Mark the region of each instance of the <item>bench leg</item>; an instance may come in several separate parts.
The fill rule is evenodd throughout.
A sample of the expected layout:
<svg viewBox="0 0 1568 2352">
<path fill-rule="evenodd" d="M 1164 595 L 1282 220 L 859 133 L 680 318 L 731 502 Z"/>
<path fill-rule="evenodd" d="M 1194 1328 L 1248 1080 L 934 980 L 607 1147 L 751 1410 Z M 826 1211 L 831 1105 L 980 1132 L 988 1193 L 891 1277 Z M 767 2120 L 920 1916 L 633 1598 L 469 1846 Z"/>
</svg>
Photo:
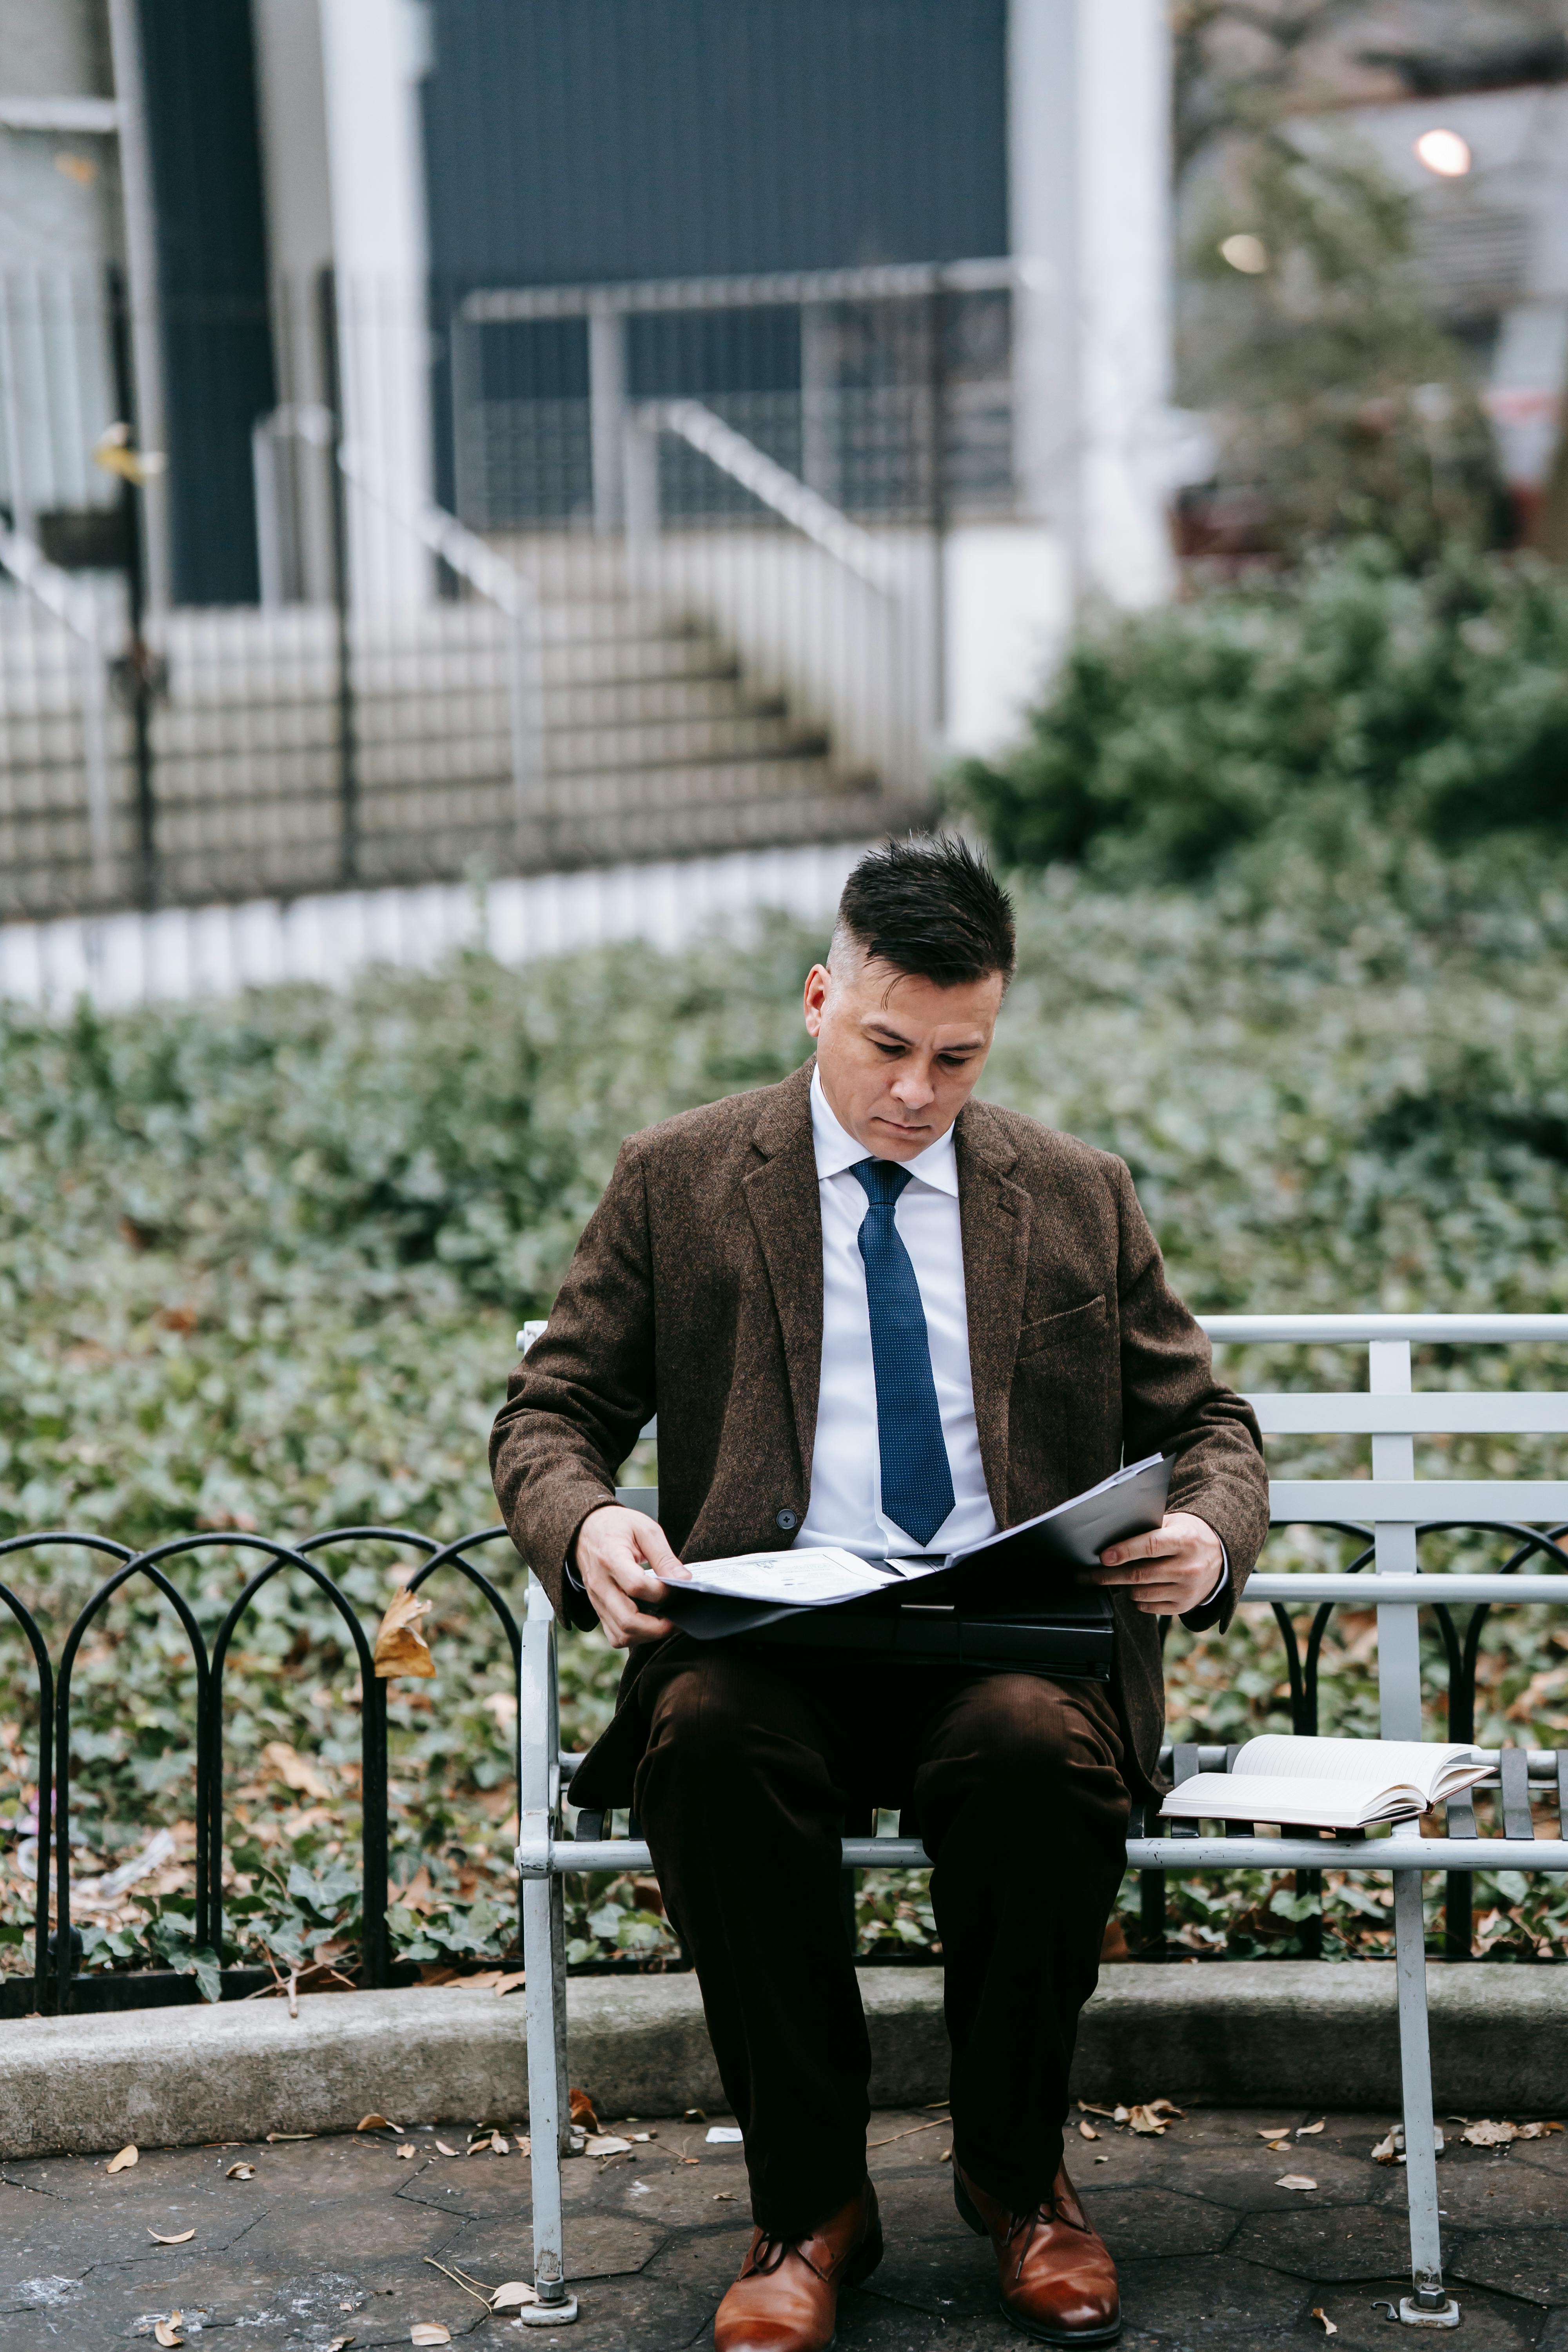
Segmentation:
<svg viewBox="0 0 1568 2352">
<path fill-rule="evenodd" d="M 526 1880 L 523 1887 L 525 1987 L 535 2286 L 540 2302 L 513 2315 L 526 2326 L 561 2326 L 577 2318 L 578 2305 L 564 2284 L 561 2158 L 571 2129 L 566 2082 L 565 2028 L 565 1975 L 563 1928 L 563 1892 L 560 1878 Z"/>
<path fill-rule="evenodd" d="M 1443 2288 L 1431 2077 L 1421 1873 L 1409 1870 L 1394 1874 L 1396 1967 L 1405 2164 L 1412 2265 L 1412 2294 L 1399 2304 L 1399 2317 L 1408 2324 L 1452 2327 L 1459 2325 L 1459 2305 Z"/>
</svg>

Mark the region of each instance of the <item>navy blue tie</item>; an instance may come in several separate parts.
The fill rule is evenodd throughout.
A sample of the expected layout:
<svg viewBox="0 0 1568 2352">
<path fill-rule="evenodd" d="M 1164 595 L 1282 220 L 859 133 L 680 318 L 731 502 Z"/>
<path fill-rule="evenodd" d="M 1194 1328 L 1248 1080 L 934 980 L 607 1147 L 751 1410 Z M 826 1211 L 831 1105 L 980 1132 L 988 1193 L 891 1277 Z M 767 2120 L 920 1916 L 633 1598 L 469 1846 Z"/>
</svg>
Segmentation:
<svg viewBox="0 0 1568 2352">
<path fill-rule="evenodd" d="M 919 1544 L 925 1545 L 951 1514 L 955 1500 L 934 1385 L 925 1314 L 913 1265 L 895 1223 L 895 1203 L 910 1179 L 910 1171 L 897 1164 L 868 1158 L 849 1170 L 866 1191 L 868 1205 L 858 1232 L 858 1245 L 865 1265 L 877 1400 L 883 1512 Z"/>
</svg>

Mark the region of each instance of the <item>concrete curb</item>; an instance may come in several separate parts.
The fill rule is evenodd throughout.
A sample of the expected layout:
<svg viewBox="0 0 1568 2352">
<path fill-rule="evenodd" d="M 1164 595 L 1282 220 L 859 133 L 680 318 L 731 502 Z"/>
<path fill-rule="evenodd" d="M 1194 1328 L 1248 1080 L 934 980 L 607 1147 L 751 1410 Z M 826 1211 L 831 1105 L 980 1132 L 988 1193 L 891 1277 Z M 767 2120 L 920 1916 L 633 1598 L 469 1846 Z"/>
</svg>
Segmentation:
<svg viewBox="0 0 1568 2352">
<path fill-rule="evenodd" d="M 281 2000 L 20 2021 L 0 2045 L 0 2157 L 255 2138 L 268 2131 L 344 2132 L 373 2110 L 402 2122 L 526 2116 L 523 1994 L 412 1990 L 306 1999 L 292 2021 Z M 1073 2087 L 1086 2099 L 1169 2097 L 1180 2104 L 1313 2105 L 1393 2113 L 1398 2103 L 1398 2055 L 1392 1962 L 1109 1966 L 1082 2020 Z M 1434 2067 L 1438 2111 L 1540 2116 L 1568 2108 L 1568 1967 L 1472 1965 L 1428 1969 Z M 574 1979 L 569 2000 L 572 2079 L 592 2090 L 605 2116 L 656 2116 L 724 2105 L 694 1977 Z M 943 2097 L 948 2084 L 940 1969 L 913 1968 L 860 1971 L 872 2048 L 872 2103 L 904 2107 Z"/>
</svg>

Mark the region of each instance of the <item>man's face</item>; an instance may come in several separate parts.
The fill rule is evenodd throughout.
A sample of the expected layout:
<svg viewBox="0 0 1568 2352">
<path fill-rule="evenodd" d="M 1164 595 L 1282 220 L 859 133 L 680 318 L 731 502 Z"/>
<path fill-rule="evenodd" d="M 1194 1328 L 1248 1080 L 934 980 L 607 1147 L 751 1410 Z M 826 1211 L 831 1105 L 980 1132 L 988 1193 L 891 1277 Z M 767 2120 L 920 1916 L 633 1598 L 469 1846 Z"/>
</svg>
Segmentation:
<svg viewBox="0 0 1568 2352">
<path fill-rule="evenodd" d="M 874 1157 L 895 1161 L 910 1161 L 944 1135 L 973 1089 L 988 1055 L 1005 988 L 1001 973 L 947 987 L 866 957 L 852 944 L 832 950 L 832 966 L 815 965 L 805 985 L 805 1020 L 816 1043 L 817 1063 L 827 1104 L 847 1131 Z"/>
</svg>

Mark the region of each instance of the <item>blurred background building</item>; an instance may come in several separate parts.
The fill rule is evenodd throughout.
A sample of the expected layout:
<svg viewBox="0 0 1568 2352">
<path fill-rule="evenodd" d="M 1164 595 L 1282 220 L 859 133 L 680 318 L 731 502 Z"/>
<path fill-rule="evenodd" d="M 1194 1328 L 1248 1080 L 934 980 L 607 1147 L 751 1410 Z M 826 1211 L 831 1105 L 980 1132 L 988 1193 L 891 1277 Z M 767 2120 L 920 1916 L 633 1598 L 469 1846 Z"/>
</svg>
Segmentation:
<svg viewBox="0 0 1568 2352">
<path fill-rule="evenodd" d="M 1304 464 L 1258 439 L 1292 404 L 1259 375 L 1291 303 L 1288 270 L 1269 279 L 1255 154 L 1264 100 L 1275 143 L 1327 156 L 1348 132 L 1411 202 L 1424 309 L 1473 373 L 1523 532 L 1546 503 L 1568 349 L 1568 41 L 1552 5 L 1261 0 L 0 0 L 0 918 L 41 919 L 848 842 L 931 815 L 942 762 L 1003 744 L 1087 601 L 1139 607 L 1173 593 L 1183 556 L 1267 557 Z M 1458 448 L 1456 392 L 1416 382 L 1411 430 Z"/>
<path fill-rule="evenodd" d="M 0 892 L 7 912 L 247 894 L 849 836 L 929 815 L 933 766 L 948 746 L 996 743 L 1086 590 L 1143 603 L 1169 589 L 1167 46 L 1158 0 L 8 0 L 0 109 L 0 485 L 13 581 L 4 627 L 6 749 Z M 142 646 L 98 713 L 82 686 L 86 636 Z M 135 556 L 131 616 L 116 581 Z"/>
</svg>

